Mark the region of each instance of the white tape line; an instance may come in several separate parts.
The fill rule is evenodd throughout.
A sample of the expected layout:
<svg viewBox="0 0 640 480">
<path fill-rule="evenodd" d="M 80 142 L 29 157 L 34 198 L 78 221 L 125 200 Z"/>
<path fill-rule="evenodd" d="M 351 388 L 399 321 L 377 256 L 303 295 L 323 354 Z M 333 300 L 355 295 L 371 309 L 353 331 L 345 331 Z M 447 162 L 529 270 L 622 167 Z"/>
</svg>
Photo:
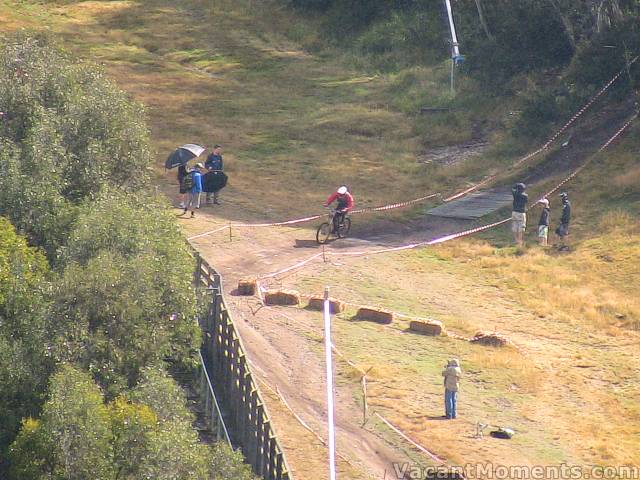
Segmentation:
<svg viewBox="0 0 640 480">
<path fill-rule="evenodd" d="M 307 259 L 300 262 L 292 266 L 270 274 L 259 277 L 259 279 L 263 279 L 272 278 L 282 274 L 301 267 L 312 261 L 317 258 L 321 257 L 324 254 L 322 253 L 315 254 Z"/>
<path fill-rule="evenodd" d="M 426 454 L 434 461 L 445 466 L 446 462 L 445 461 L 424 447 L 417 443 L 392 424 L 390 422 L 377 412 L 373 413 L 381 420 L 390 428 L 399 435 L 410 443 L 416 448 Z"/>
<path fill-rule="evenodd" d="M 225 226 L 206 232 L 189 237 L 186 239 L 189 241 L 209 235 L 229 228 L 230 227 L 229 225 L 225 225 Z"/>
</svg>

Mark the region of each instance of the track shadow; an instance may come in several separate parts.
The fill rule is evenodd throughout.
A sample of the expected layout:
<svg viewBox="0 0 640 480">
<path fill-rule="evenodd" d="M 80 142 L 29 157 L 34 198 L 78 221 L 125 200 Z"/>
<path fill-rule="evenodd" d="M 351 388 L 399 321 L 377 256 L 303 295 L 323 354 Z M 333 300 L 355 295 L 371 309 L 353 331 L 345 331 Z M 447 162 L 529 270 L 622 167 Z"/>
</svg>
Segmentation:
<svg viewBox="0 0 640 480">
<path fill-rule="evenodd" d="M 318 243 L 314 240 L 308 239 L 295 239 L 295 243 L 294 248 L 317 248 L 319 247 Z"/>
<path fill-rule="evenodd" d="M 444 421 L 449 419 L 445 416 L 427 416 L 427 419 L 429 420 Z"/>
</svg>

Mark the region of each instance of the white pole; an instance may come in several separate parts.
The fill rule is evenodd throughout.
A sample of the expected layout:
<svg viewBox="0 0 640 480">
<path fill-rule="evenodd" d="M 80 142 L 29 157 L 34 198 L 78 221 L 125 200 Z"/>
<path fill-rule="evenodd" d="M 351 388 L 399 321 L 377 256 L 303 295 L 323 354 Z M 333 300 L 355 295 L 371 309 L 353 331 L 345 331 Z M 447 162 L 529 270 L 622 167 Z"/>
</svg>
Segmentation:
<svg viewBox="0 0 640 480">
<path fill-rule="evenodd" d="M 452 39 L 452 44 L 453 50 L 452 55 L 454 58 L 460 55 L 457 36 L 454 23 L 452 9 L 451 5 L 450 0 L 445 0 L 449 21 Z"/>
<path fill-rule="evenodd" d="M 336 480 L 335 445 L 334 405 L 333 369 L 332 362 L 331 319 L 330 311 L 329 288 L 325 286 L 324 297 L 324 317 L 325 339 L 326 372 L 327 380 L 327 400 L 328 422 L 329 461 L 330 480 Z"/>
</svg>

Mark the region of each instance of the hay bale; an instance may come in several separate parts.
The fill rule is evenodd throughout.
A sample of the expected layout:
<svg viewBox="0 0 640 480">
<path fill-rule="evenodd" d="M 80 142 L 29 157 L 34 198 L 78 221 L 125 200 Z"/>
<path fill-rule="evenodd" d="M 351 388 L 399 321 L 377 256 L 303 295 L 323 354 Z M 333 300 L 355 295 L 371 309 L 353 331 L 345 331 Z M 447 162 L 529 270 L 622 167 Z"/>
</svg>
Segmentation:
<svg viewBox="0 0 640 480">
<path fill-rule="evenodd" d="M 264 297 L 264 301 L 266 305 L 298 305 L 300 302 L 300 296 L 297 291 L 289 290 L 278 290 L 276 291 L 269 291 L 265 292 Z"/>
<path fill-rule="evenodd" d="M 360 307 L 358 310 L 355 318 L 359 320 L 370 321 L 382 324 L 389 324 L 393 322 L 395 316 L 393 312 L 385 309 L 372 307 Z"/>
<path fill-rule="evenodd" d="M 477 343 L 483 345 L 495 347 L 503 347 L 512 344 L 509 338 L 502 334 L 495 332 L 487 333 L 489 332 L 479 332 L 469 341 L 472 343 Z"/>
<path fill-rule="evenodd" d="M 444 328 L 442 322 L 435 320 L 414 320 L 410 322 L 410 330 L 419 333 L 427 335 L 438 336 L 442 335 L 444 332 Z"/>
<path fill-rule="evenodd" d="M 309 298 L 307 308 L 311 310 L 323 311 L 324 307 L 324 297 L 320 296 L 313 296 Z M 340 300 L 332 298 L 329 298 L 330 306 L 330 311 L 334 314 L 343 312 L 345 310 L 346 306 L 344 302 Z"/>
<path fill-rule="evenodd" d="M 238 294 L 242 296 L 252 296 L 256 294 L 257 290 L 257 281 L 254 279 L 241 279 L 238 283 Z"/>
</svg>

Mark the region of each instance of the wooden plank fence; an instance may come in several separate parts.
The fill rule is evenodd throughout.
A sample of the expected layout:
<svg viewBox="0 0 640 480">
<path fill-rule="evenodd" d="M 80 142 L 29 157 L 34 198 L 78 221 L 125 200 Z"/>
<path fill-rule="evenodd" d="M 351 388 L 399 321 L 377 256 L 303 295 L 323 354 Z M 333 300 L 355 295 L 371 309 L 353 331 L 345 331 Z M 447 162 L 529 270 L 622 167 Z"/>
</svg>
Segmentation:
<svg viewBox="0 0 640 480">
<path fill-rule="evenodd" d="M 201 381 L 207 419 L 217 438 L 226 440 L 235 447 L 240 447 L 246 460 L 252 467 L 255 474 L 266 480 L 292 480 L 291 474 L 255 381 L 250 370 L 244 349 L 237 333 L 229 311 L 225 306 L 221 276 L 195 252 L 196 264 L 194 282 L 199 292 L 203 287 L 211 298 L 206 316 L 200 319 L 200 325 L 203 331 L 203 344 L 201 348 L 202 375 Z"/>
</svg>

